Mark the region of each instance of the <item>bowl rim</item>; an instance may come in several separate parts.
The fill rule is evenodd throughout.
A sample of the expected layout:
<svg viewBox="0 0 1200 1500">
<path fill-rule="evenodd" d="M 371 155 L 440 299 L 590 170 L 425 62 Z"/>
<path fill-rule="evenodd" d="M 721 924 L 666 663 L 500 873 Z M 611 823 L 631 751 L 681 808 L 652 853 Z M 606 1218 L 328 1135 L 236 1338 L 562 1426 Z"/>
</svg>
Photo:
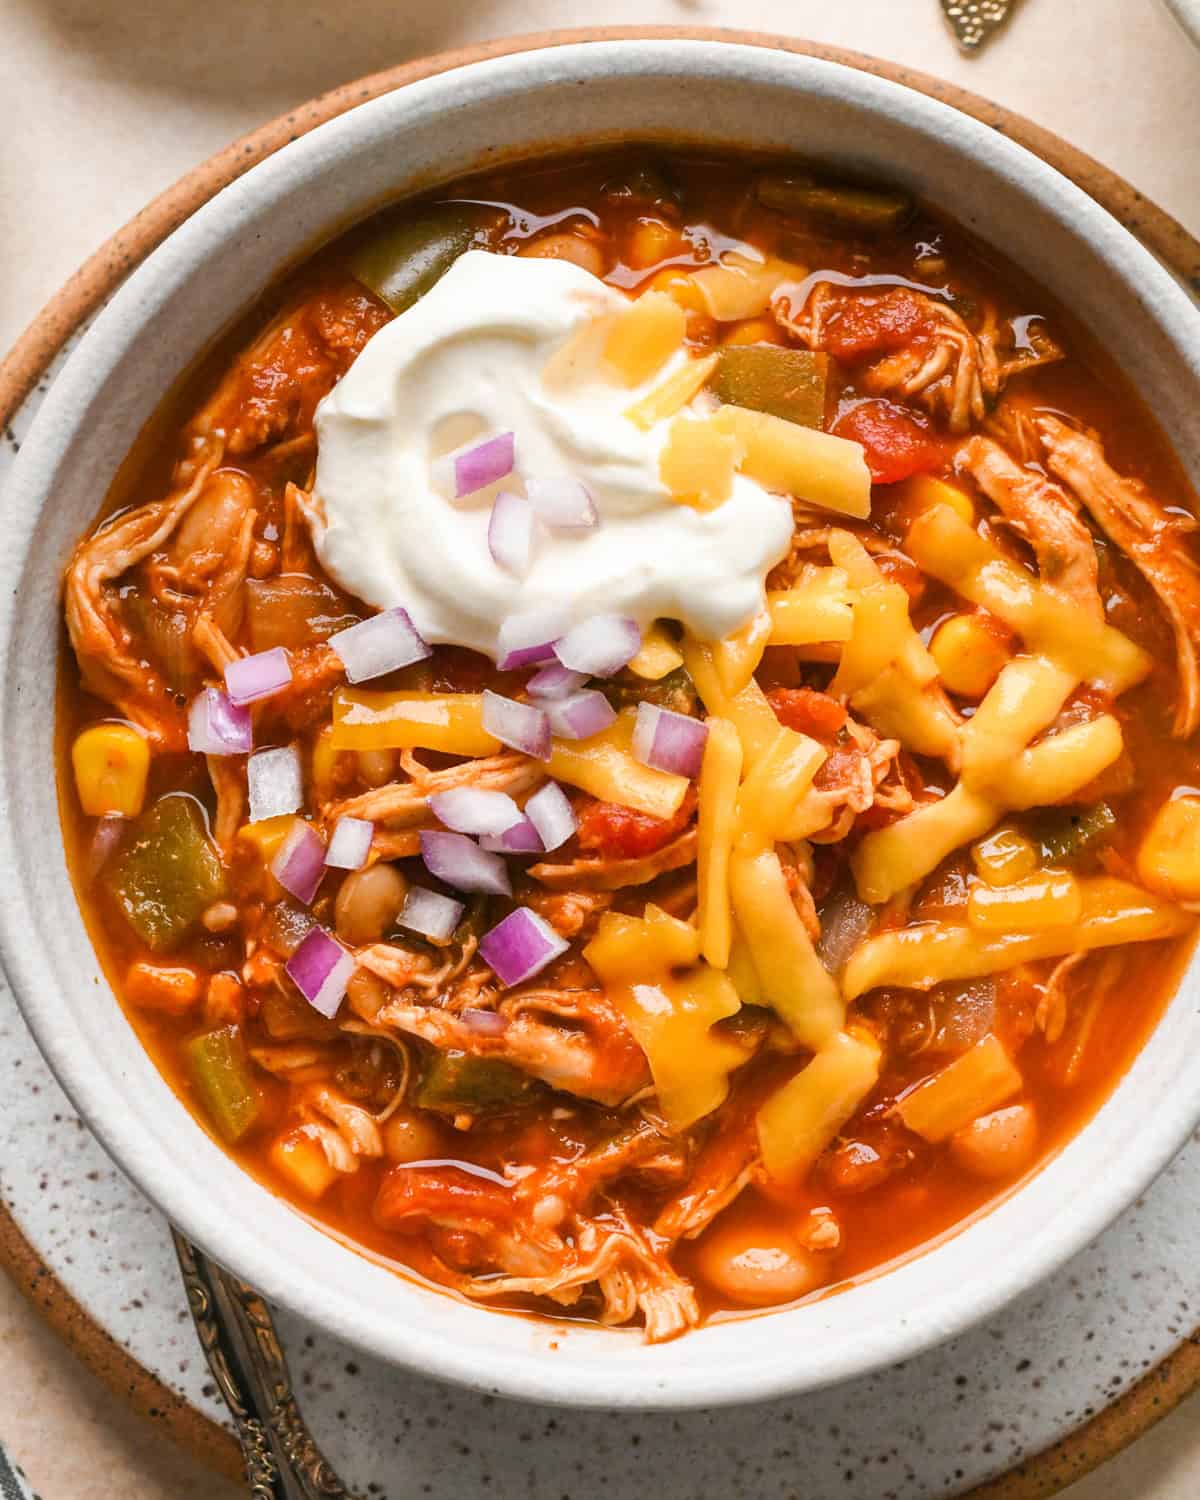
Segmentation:
<svg viewBox="0 0 1200 1500">
<path fill-rule="evenodd" d="M 548 1389 L 544 1377 L 527 1386 L 506 1377 L 498 1385 L 480 1373 L 467 1350 L 463 1358 L 426 1344 L 418 1357 L 411 1347 L 383 1351 L 373 1329 L 355 1331 L 345 1320 L 316 1319 L 386 1358 L 481 1389 L 545 1400 L 614 1406 L 668 1407 L 743 1402 L 842 1380 L 895 1358 L 911 1356 L 980 1319 L 1057 1266 L 1098 1232 L 1161 1169 L 1192 1126 L 1190 1111 L 1185 1124 L 1178 1110 L 1168 1123 L 1164 1117 L 1149 1148 L 1144 1140 L 1138 1163 L 1126 1163 L 1106 1179 L 1107 1193 L 1090 1198 L 1091 1213 L 1079 1216 L 1070 1235 L 1062 1236 L 1039 1256 L 1029 1255 L 996 1286 L 986 1300 L 942 1318 L 923 1334 L 915 1334 L 911 1325 L 896 1336 L 891 1353 L 874 1352 L 867 1360 L 847 1362 L 821 1378 L 799 1381 L 786 1375 L 744 1384 L 732 1395 L 710 1381 L 663 1400 L 624 1391 L 598 1394 L 588 1390 L 557 1391 Z M 25 1016 L 50 1063 L 105 1146 L 120 1164 L 128 1158 L 120 1149 L 120 1132 L 108 1117 L 83 1106 L 97 1095 L 71 1064 L 66 1047 L 60 1047 L 47 1014 L 32 997 L 38 982 L 37 966 L 23 950 L 23 891 L 15 903 L 0 905 L 0 944 Z M 1027 171 L 1057 180 L 1057 191 L 1066 191 L 1072 207 L 1094 231 L 1119 229 L 1108 214 L 1082 192 L 1020 147 L 994 137 L 980 125 L 974 129 L 976 154 L 995 146 L 1001 159 L 1020 160 Z M 909 95 L 919 101 L 914 107 L 924 114 L 955 113 L 949 107 L 868 75 L 866 94 L 887 97 L 899 108 L 898 96 Z M 541 54 L 525 50 L 466 65 L 473 70 L 497 71 L 515 69 Z M 313 1304 L 296 1302 L 265 1268 L 263 1277 L 251 1277 L 276 1299 L 314 1317 Z M 752 53 L 763 45 L 716 37 L 696 40 L 692 47 Z M 171 1195 L 146 1184 L 162 1176 L 144 1169 L 130 1174 L 156 1203 L 164 1203 Z M 1174 298 L 1195 322 L 1194 309 L 1162 271 L 1159 293 Z M 13 606 L 7 599 L 0 620 L 0 650 L 10 645 Z M 792 53 L 790 58 L 803 72 L 805 64 L 847 71 L 842 64 Z M 0 849 L 15 854 L 8 818 L 0 822 Z M 60 383 L 45 404 L 62 415 L 67 405 Z M 577 53 L 619 45 L 613 40 L 566 47 Z M 623 45 L 636 48 L 661 39 L 636 35 Z M 1131 236 L 1125 236 L 1143 259 L 1142 269 L 1154 265 Z M 193 1215 L 181 1213 L 175 1217 L 190 1234 Z M 194 219 L 171 239 L 187 242 Z M 212 1243 L 212 1238 L 199 1227 L 193 1237 L 201 1244 Z M 441 85 L 462 69 L 454 68 L 431 81 Z M 36 513 L 23 515 L 27 527 L 36 524 Z M 111 335 L 115 325 L 110 318 L 105 326 Z M 6 696 L 3 706 L 6 715 L 12 712 Z"/>
</svg>

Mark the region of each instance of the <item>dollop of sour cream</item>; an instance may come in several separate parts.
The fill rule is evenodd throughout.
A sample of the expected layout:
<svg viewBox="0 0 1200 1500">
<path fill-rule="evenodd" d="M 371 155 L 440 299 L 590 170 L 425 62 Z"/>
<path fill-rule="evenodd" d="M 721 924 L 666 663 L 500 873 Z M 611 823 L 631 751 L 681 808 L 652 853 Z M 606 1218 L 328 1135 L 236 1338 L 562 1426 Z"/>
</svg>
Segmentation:
<svg viewBox="0 0 1200 1500">
<path fill-rule="evenodd" d="M 313 507 L 315 545 L 324 569 L 346 590 L 380 609 L 402 604 L 428 642 L 460 644 L 494 656 L 500 624 L 514 614 L 561 611 L 571 621 L 608 611 L 634 618 L 644 630 L 656 618 L 677 619 L 703 639 L 721 639 L 763 608 L 765 575 L 787 550 L 793 526 L 790 503 L 739 474 L 725 503 L 707 512 L 673 501 L 658 472 L 668 421 L 643 431 L 624 413 L 689 357 L 682 347 L 644 386 L 632 389 L 608 378 L 597 358 L 563 377 L 548 378 L 547 367 L 583 325 L 629 306 L 623 295 L 572 263 L 470 251 L 420 301 L 377 332 L 317 411 L 318 456 Z M 492 560 L 486 533 L 495 489 L 522 490 L 522 477 L 574 477 L 589 489 L 600 518 L 591 531 L 540 529 L 529 571 L 516 578 Z M 516 436 L 516 472 L 489 491 L 456 502 L 443 498 L 432 481 L 433 460 L 460 443 L 510 429 Z"/>
</svg>

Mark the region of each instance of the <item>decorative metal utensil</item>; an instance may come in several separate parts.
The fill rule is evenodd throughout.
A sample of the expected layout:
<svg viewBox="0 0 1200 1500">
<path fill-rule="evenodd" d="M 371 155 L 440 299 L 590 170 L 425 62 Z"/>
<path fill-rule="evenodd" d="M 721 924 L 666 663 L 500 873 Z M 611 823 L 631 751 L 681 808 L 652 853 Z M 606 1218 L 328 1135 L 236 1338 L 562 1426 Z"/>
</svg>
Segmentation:
<svg viewBox="0 0 1200 1500">
<path fill-rule="evenodd" d="M 941 0 L 942 8 L 962 51 L 970 53 L 978 50 L 1005 21 L 1015 6 L 1016 0 Z"/>
<path fill-rule="evenodd" d="M 211 1372 L 229 1409 L 243 1453 L 251 1500 L 353 1500 L 317 1447 L 299 1411 L 284 1356 L 269 1310 L 257 1292 L 225 1271 L 176 1231 L 172 1233 L 194 1323 Z"/>
</svg>

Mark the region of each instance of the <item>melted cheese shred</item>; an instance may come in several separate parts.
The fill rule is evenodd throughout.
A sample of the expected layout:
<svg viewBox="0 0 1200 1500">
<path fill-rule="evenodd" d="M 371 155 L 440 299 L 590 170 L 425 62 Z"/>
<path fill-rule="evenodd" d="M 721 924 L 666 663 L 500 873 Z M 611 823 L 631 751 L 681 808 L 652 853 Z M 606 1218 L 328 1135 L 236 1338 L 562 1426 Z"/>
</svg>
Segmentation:
<svg viewBox="0 0 1200 1500">
<path fill-rule="evenodd" d="M 960 745 L 960 781 L 942 800 L 924 805 L 888 827 L 865 836 L 851 861 L 860 897 L 871 904 L 883 903 L 927 876 L 954 849 L 986 832 L 1005 812 L 1069 798 L 1117 760 L 1124 746 L 1118 721 L 1106 713 L 1033 743 L 1054 721 L 1076 688 L 1085 681 L 1115 695 L 1144 677 L 1151 667 L 1148 655 L 1114 628 L 1090 619 L 977 534 L 953 508 L 937 504 L 912 523 L 905 548 L 921 568 L 993 614 L 1021 636 L 1029 653 L 1007 664 L 969 722 L 956 734 Z"/>
</svg>

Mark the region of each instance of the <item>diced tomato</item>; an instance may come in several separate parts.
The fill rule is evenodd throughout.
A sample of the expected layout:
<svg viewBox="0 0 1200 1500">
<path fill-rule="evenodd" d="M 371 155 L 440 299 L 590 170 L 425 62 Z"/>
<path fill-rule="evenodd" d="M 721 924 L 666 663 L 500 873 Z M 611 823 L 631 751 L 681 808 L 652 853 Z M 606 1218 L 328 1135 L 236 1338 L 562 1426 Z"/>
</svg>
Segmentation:
<svg viewBox="0 0 1200 1500">
<path fill-rule="evenodd" d="M 417 1232 L 431 1221 L 447 1227 L 470 1228 L 483 1225 L 511 1223 L 517 1208 L 510 1190 L 464 1169 L 454 1166 L 426 1167 L 399 1165 L 386 1172 L 373 1207 L 375 1220 L 382 1228 L 404 1232 Z"/>
<path fill-rule="evenodd" d="M 929 321 L 927 306 L 919 295 L 906 288 L 897 287 L 880 294 L 865 293 L 846 297 L 823 324 L 822 345 L 835 358 L 844 363 L 856 363 L 873 356 L 902 349 L 927 328 Z"/>
<path fill-rule="evenodd" d="M 768 692 L 767 697 L 779 722 L 786 727 L 821 740 L 830 740 L 844 727 L 847 717 L 847 710 L 831 696 L 807 687 L 797 689 L 777 688 Z"/>
<path fill-rule="evenodd" d="M 914 474 L 939 468 L 945 459 L 941 444 L 925 425 L 910 411 L 888 400 L 874 399 L 859 402 L 843 413 L 833 426 L 834 435 L 862 443 L 873 483 L 892 484 L 908 478 Z"/>
<path fill-rule="evenodd" d="M 617 859 L 641 858 L 657 851 L 679 834 L 690 822 L 695 803 L 695 793 L 689 789 L 678 812 L 671 819 L 661 819 L 616 804 L 590 799 L 576 805 L 579 847 L 602 857 Z"/>
</svg>

